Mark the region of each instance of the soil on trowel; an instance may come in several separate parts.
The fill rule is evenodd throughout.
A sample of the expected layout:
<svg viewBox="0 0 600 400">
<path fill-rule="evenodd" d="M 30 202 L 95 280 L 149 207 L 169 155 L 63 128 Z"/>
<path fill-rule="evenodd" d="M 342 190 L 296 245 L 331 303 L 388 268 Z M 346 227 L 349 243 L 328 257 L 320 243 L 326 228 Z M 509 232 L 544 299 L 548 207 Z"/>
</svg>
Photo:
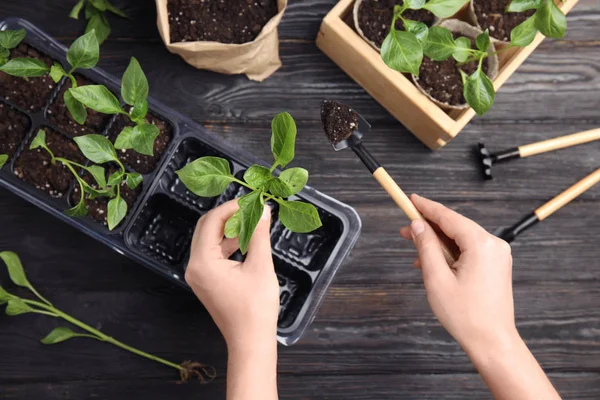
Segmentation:
<svg viewBox="0 0 600 400">
<path fill-rule="evenodd" d="M 321 117 L 325 133 L 332 144 L 335 145 L 349 138 L 358 126 L 358 113 L 349 107 L 336 101 L 324 101 L 322 105 Z"/>
</svg>

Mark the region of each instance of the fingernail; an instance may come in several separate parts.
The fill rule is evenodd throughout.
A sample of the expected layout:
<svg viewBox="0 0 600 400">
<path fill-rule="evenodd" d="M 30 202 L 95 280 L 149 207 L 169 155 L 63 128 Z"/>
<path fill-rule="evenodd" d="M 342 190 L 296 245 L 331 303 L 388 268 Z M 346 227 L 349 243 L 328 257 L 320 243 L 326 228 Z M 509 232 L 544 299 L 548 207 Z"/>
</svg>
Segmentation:
<svg viewBox="0 0 600 400">
<path fill-rule="evenodd" d="M 425 230 L 425 225 L 424 221 L 420 220 L 416 220 L 411 223 L 411 231 L 414 237 L 421 235 Z"/>
<path fill-rule="evenodd" d="M 264 205 L 264 208 L 263 213 L 261 217 L 262 220 L 269 220 L 271 216 L 271 210 L 269 206 L 268 205 Z"/>
</svg>

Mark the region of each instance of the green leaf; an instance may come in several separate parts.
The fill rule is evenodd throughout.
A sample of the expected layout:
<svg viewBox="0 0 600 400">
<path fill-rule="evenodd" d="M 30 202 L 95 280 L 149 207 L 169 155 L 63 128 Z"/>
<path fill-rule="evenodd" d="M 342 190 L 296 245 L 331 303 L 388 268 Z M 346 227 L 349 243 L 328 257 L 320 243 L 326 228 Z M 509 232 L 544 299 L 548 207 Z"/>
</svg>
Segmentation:
<svg viewBox="0 0 600 400">
<path fill-rule="evenodd" d="M 539 9 L 535 12 L 535 26 L 544 36 L 552 38 L 560 38 L 564 37 L 567 27 L 567 21 L 565 16 L 561 10 L 556 5 L 553 0 L 545 0 Z"/>
<path fill-rule="evenodd" d="M 272 178 L 268 184 L 268 191 L 273 195 L 277 197 L 287 198 L 291 196 L 293 191 L 288 185 L 279 178 Z"/>
<path fill-rule="evenodd" d="M 419 75 L 419 69 L 422 62 L 423 54 L 422 46 L 418 38 L 413 33 L 404 31 L 399 31 L 395 29 L 391 29 L 384 41 L 381 48 L 381 56 L 386 65 L 395 70 L 404 73 L 410 73 L 415 75 Z"/>
<path fill-rule="evenodd" d="M 129 65 L 124 74 L 122 80 L 121 94 L 124 101 L 129 105 L 133 106 L 142 102 L 145 101 L 149 93 L 149 85 L 146 77 L 139 63 L 135 57 L 132 57 L 130 61 Z"/>
<path fill-rule="evenodd" d="M 100 13 L 96 13 L 90 18 L 87 24 L 85 32 L 88 33 L 94 31 L 99 45 L 103 43 L 107 39 L 111 32 L 110 25 L 104 14 Z"/>
<path fill-rule="evenodd" d="M 407 8 L 415 10 L 422 9 L 425 4 L 425 0 L 404 0 L 404 4 Z"/>
<path fill-rule="evenodd" d="M 45 337 L 41 341 L 41 343 L 47 345 L 56 344 L 81 335 L 76 333 L 67 327 L 58 327 L 53 330 Z"/>
<path fill-rule="evenodd" d="M 465 37 L 460 37 L 455 40 L 456 49 L 452 55 L 454 59 L 458 62 L 464 62 L 468 59 L 471 52 L 471 40 Z"/>
<path fill-rule="evenodd" d="M 428 10 L 436 16 L 440 18 L 448 18 L 453 16 L 465 6 L 470 0 L 429 0 L 424 6 L 423 8 Z"/>
<path fill-rule="evenodd" d="M 134 190 L 141 184 L 143 180 L 143 176 L 141 174 L 137 173 L 133 172 L 135 173 L 128 173 L 126 177 L 126 183 L 128 187 L 132 190 Z"/>
<path fill-rule="evenodd" d="M 15 316 L 20 315 L 34 311 L 34 310 L 21 299 L 19 298 L 10 298 L 7 302 L 6 310 L 5 311 L 7 316 Z"/>
<path fill-rule="evenodd" d="M 105 2 L 107 7 L 107 10 L 112 13 L 119 16 L 124 18 L 128 18 L 127 14 L 112 4 L 110 1 L 106 0 Z"/>
<path fill-rule="evenodd" d="M 284 226 L 292 232 L 303 233 L 309 233 L 321 227 L 322 225 L 317 209 L 311 204 L 298 201 L 285 201 L 280 203 L 279 217 Z"/>
<path fill-rule="evenodd" d="M 107 9 L 107 5 L 105 0 L 89 0 L 94 7 L 100 11 L 106 11 Z"/>
<path fill-rule="evenodd" d="M 86 167 L 85 170 L 89 172 L 93 177 L 96 182 L 100 188 L 105 189 L 107 185 L 106 178 L 106 172 L 104 168 L 100 166 L 94 165 L 92 166 Z"/>
<path fill-rule="evenodd" d="M 86 19 L 90 19 L 93 15 L 99 12 L 100 11 L 96 9 L 90 1 L 89 0 L 86 4 L 85 9 L 85 17 Z"/>
<path fill-rule="evenodd" d="M 87 111 L 82 103 L 81 103 L 74 98 L 69 90 L 64 93 L 63 99 L 71 116 L 75 121 L 81 125 L 85 124 L 87 117 Z"/>
<path fill-rule="evenodd" d="M 83 195 L 82 193 L 82 196 L 78 204 L 71 208 L 64 211 L 65 215 L 66 215 L 73 218 L 87 216 L 88 212 Z"/>
<path fill-rule="evenodd" d="M 291 168 L 282 172 L 279 177 L 283 182 L 289 186 L 292 192 L 291 194 L 296 194 L 300 192 L 308 182 L 309 174 L 307 170 L 302 168 Z"/>
<path fill-rule="evenodd" d="M 486 29 L 483 33 L 479 34 L 476 39 L 476 46 L 479 51 L 488 53 L 487 52 L 490 45 L 490 40 L 489 31 Z"/>
<path fill-rule="evenodd" d="M 113 230 L 117 226 L 120 224 L 127 214 L 128 208 L 127 204 L 124 199 L 119 196 L 115 198 L 110 200 L 108 204 L 107 218 L 109 230 Z"/>
<path fill-rule="evenodd" d="M 91 134 L 83 136 L 75 137 L 74 140 L 85 157 L 97 164 L 101 164 L 112 161 L 118 161 L 115 149 L 112 143 L 104 136 L 96 134 Z"/>
<path fill-rule="evenodd" d="M 133 127 L 128 126 L 124 128 L 123 129 L 116 139 L 114 145 L 116 149 L 129 149 L 133 148 L 133 145 L 131 140 L 133 133 Z"/>
<path fill-rule="evenodd" d="M 286 112 L 279 113 L 281 114 L 276 115 L 272 122 L 272 128 L 271 147 L 275 160 L 275 164 L 284 167 L 294 159 L 295 153 L 295 145 L 297 130 L 295 122 L 291 115 Z"/>
<path fill-rule="evenodd" d="M 89 85 L 81 87 L 71 88 L 68 90 L 75 99 L 87 107 L 104 114 L 118 114 L 122 112 L 119 100 L 103 85 Z"/>
<path fill-rule="evenodd" d="M 239 235 L 239 244 L 241 253 L 246 255 L 250 241 L 263 213 L 264 207 L 264 202 L 261 191 L 253 191 L 253 192 L 240 198 L 238 202 L 241 212 L 241 221 Z"/>
<path fill-rule="evenodd" d="M 20 77 L 38 77 L 42 76 L 50 71 L 50 68 L 42 61 L 37 59 L 23 58 L 15 58 L 10 60 L 0 67 L 0 71 L 4 72 L 9 75 Z"/>
<path fill-rule="evenodd" d="M 67 53 L 67 60 L 73 69 L 78 68 L 87 69 L 95 67 L 99 60 L 99 44 L 95 32 L 90 31 L 74 41 Z"/>
<path fill-rule="evenodd" d="M 49 74 L 52 79 L 55 83 L 58 83 L 66 73 L 63 68 L 59 63 L 55 62 L 52 66 Z"/>
<path fill-rule="evenodd" d="M 511 45 L 523 47 L 527 46 L 532 43 L 536 36 L 538 31 L 535 25 L 535 20 L 536 16 L 535 14 L 514 28 L 511 32 Z"/>
<path fill-rule="evenodd" d="M 131 120 L 139 124 L 139 123 L 143 123 L 145 122 L 145 118 L 148 112 L 148 108 L 149 106 L 147 100 L 144 99 L 144 100 L 137 103 L 134 106 L 131 110 L 130 115 Z"/>
<path fill-rule="evenodd" d="M 110 186 L 116 186 L 120 185 L 123 179 L 123 172 L 121 171 L 117 171 L 115 172 L 109 176 L 107 184 Z"/>
<path fill-rule="evenodd" d="M 512 0 L 505 11 L 510 12 L 522 12 L 533 9 L 539 9 L 542 4 L 545 0 Z"/>
<path fill-rule="evenodd" d="M 144 155 L 153 156 L 154 152 L 154 144 L 155 140 L 160 133 L 159 127 L 151 124 L 143 124 L 141 125 L 136 125 L 133 129 L 131 137 L 131 143 L 134 150 L 139 153 Z"/>
<path fill-rule="evenodd" d="M 457 46 L 450 30 L 439 26 L 435 26 L 429 29 L 429 33 L 423 44 L 423 51 L 425 55 L 434 60 L 439 61 L 443 61 L 449 58 L 457 50 Z"/>
<path fill-rule="evenodd" d="M 18 46 L 25 37 L 27 32 L 23 29 L 18 30 L 8 30 L 0 31 L 0 47 L 9 50 L 14 48 Z"/>
<path fill-rule="evenodd" d="M 429 32 L 429 29 L 427 25 L 423 23 L 407 19 L 403 19 L 405 30 L 413 34 L 420 42 L 424 41 L 427 37 Z"/>
<path fill-rule="evenodd" d="M 8 155 L 6 154 L 0 154 L 0 169 L 5 165 L 8 160 Z"/>
<path fill-rule="evenodd" d="M 0 305 L 2 305 L 6 303 L 12 296 L 0 286 Z"/>
<path fill-rule="evenodd" d="M 46 133 L 43 129 L 39 129 L 38 132 L 32 141 L 29 148 L 31 150 L 36 149 L 42 147 L 42 148 L 46 147 Z"/>
<path fill-rule="evenodd" d="M 0 257 L 6 265 L 8 270 L 9 276 L 12 282 L 18 286 L 25 287 L 31 289 L 32 287 L 26 276 L 25 272 L 19 257 L 15 252 L 5 251 L 0 253 Z"/>
<path fill-rule="evenodd" d="M 69 17 L 75 19 L 79 19 L 79 15 L 85 3 L 85 0 L 79 0 L 70 12 Z"/>
<path fill-rule="evenodd" d="M 272 175 L 269 169 L 262 166 L 257 165 L 253 165 L 245 171 L 244 176 L 244 180 L 251 186 L 256 189 L 261 189 L 272 179 Z"/>
<path fill-rule="evenodd" d="M 235 177 L 231 174 L 229 161 L 216 157 L 202 157 L 190 163 L 180 170 L 176 172 L 183 184 L 191 191 L 195 194 L 201 197 L 213 197 L 219 195 L 224 192 L 229 184 L 235 180 Z"/>
<path fill-rule="evenodd" d="M 231 216 L 227 221 L 225 225 L 224 233 L 225 237 L 230 239 L 237 238 L 240 234 L 241 226 L 242 214 L 241 210 L 239 210 Z"/>
<path fill-rule="evenodd" d="M 109 187 L 111 188 L 97 190 L 88 185 L 84 187 L 85 194 L 86 192 L 88 196 L 87 198 L 91 200 L 100 197 L 107 197 L 112 198 L 116 196 L 116 193 L 114 187 Z"/>
<path fill-rule="evenodd" d="M 484 73 L 481 68 L 480 68 L 467 78 L 464 87 L 464 96 L 468 104 L 475 110 L 477 114 L 481 116 L 488 112 L 494 104 L 495 98 L 495 90 L 492 81 Z"/>
</svg>

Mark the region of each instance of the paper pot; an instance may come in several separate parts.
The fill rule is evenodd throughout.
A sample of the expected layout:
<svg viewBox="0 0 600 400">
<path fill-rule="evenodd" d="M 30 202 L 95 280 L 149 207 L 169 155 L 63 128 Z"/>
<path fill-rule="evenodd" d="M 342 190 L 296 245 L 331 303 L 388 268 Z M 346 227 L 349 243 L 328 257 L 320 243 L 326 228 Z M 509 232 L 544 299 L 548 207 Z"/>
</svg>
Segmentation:
<svg viewBox="0 0 600 400">
<path fill-rule="evenodd" d="M 454 33 L 467 37 L 473 41 L 474 43 L 477 36 L 482 33 L 482 30 L 462 21 L 454 19 L 446 19 L 448 20 L 443 20 L 437 25 L 448 29 Z M 412 74 L 412 80 L 416 87 L 433 102 L 443 109 L 448 110 L 462 110 L 471 107 L 467 104 L 455 105 L 451 105 L 445 102 L 440 101 L 432 96 L 425 90 L 421 86 L 416 76 Z M 495 54 L 487 57 L 488 63 L 488 76 L 492 81 L 497 77 L 499 69 L 499 61 L 498 56 Z M 493 41 L 488 49 L 488 53 L 492 54 L 496 51 Z"/>
<path fill-rule="evenodd" d="M 245 74 L 250 80 L 262 81 L 271 75 L 282 65 L 279 55 L 278 27 L 287 6 L 287 0 L 278 0 L 278 13 L 267 23 L 254 41 L 242 44 L 227 44 L 216 42 L 203 41 L 171 43 L 168 13 L 167 0 L 156 0 L 158 28 L 162 39 L 169 51 L 180 56 L 188 63 L 199 69 L 205 69 L 226 74 Z"/>
</svg>

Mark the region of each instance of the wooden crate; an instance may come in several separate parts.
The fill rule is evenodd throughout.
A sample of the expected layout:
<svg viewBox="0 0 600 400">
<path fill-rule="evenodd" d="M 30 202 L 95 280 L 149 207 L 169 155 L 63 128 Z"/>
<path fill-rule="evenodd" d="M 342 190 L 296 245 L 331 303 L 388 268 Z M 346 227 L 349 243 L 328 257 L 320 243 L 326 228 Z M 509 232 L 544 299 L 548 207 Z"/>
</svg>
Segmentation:
<svg viewBox="0 0 600 400">
<path fill-rule="evenodd" d="M 354 0 L 341 0 L 328 14 L 323 21 L 317 39 L 317 46 L 417 137 L 431 149 L 440 149 L 450 142 L 469 122 L 477 114 L 471 108 L 449 112 L 444 111 L 419 91 L 407 76 L 391 69 L 383 62 L 379 53 L 355 32 L 352 16 Z M 499 74 L 493 83 L 497 91 L 545 38 L 539 32 L 533 43 L 525 48 L 513 48 L 499 54 L 500 62 Z M 567 0 L 563 3 L 558 2 L 559 7 L 567 14 L 579 0 Z"/>
</svg>

